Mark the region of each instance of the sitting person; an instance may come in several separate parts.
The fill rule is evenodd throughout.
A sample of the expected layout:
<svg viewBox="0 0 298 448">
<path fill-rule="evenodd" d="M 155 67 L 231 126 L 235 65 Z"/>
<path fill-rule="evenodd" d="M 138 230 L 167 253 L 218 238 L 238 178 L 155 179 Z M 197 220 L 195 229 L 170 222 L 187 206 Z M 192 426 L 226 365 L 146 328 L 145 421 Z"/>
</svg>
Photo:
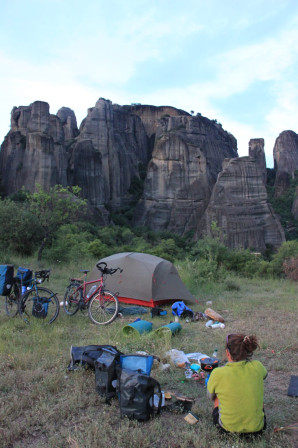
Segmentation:
<svg viewBox="0 0 298 448">
<path fill-rule="evenodd" d="M 211 374 L 207 386 L 207 394 L 210 399 L 214 401 L 213 422 L 223 432 L 229 432 L 241 434 L 260 434 L 266 427 L 266 418 L 264 413 L 263 404 L 264 386 L 263 381 L 267 375 L 267 371 L 260 361 L 255 360 L 251 361 L 252 354 L 259 346 L 255 336 L 246 336 L 243 334 L 229 334 L 226 339 L 226 354 L 229 362 L 224 366 L 214 369 Z"/>
</svg>

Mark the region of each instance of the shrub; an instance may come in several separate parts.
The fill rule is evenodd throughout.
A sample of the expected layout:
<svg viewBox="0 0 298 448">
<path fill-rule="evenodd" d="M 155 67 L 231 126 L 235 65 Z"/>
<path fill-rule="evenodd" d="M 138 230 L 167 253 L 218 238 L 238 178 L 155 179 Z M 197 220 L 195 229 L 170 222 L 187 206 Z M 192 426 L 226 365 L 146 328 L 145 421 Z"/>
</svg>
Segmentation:
<svg viewBox="0 0 298 448">
<path fill-rule="evenodd" d="M 286 277 L 294 281 L 298 281 L 298 258 L 291 257 L 293 258 L 287 259 L 285 260 L 283 264 L 283 272 L 285 273 Z"/>
</svg>

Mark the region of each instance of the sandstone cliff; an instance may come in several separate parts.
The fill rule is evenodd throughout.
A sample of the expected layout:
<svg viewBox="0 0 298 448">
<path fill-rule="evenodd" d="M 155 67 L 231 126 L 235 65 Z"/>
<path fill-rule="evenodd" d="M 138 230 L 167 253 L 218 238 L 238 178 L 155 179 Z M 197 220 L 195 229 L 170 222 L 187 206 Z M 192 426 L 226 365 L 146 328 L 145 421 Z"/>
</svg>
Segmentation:
<svg viewBox="0 0 298 448">
<path fill-rule="evenodd" d="M 287 130 L 281 133 L 276 140 L 273 151 L 275 168 L 276 170 L 276 176 L 274 188 L 275 188 L 275 195 L 278 196 L 283 195 L 286 191 L 290 184 L 290 180 L 294 178 L 295 172 L 298 168 L 298 136 L 295 132 Z"/>
<path fill-rule="evenodd" d="M 267 243 L 277 248 L 285 241 L 284 232 L 277 217 L 273 212 L 267 201 L 267 194 L 263 179 L 262 170 L 255 158 L 249 157 L 240 157 L 242 158 L 229 159 L 224 161 L 222 172 L 219 175 L 211 196 L 210 201 L 204 216 L 197 229 L 197 234 L 210 234 L 211 230 L 211 224 L 214 220 L 222 230 L 225 243 L 230 247 L 235 248 L 249 248 L 259 252 L 264 252 Z"/>
<path fill-rule="evenodd" d="M 134 223 L 138 225 L 144 225 L 157 230 L 167 229 L 180 234 L 184 234 L 188 231 L 194 229 L 207 206 L 217 175 L 221 169 L 222 160 L 226 157 L 237 157 L 237 144 L 233 136 L 226 132 L 218 125 L 203 117 L 193 117 L 186 115 L 178 116 L 165 116 L 159 120 L 159 124 L 156 128 L 155 144 L 150 162 L 147 171 L 147 176 L 145 181 L 143 198 L 136 209 Z"/>
<path fill-rule="evenodd" d="M 264 139 L 260 138 L 256 138 L 258 139 L 250 139 L 249 144 L 249 156 L 255 159 L 257 162 L 261 170 L 264 184 L 266 185 L 267 180 L 266 161 L 264 147 Z"/>
<path fill-rule="evenodd" d="M 37 101 L 27 107 L 13 108 L 11 115 L 11 130 L 6 137 L 1 147 L 0 158 L 0 171 L 2 186 L 8 195 L 18 191 L 23 186 L 30 191 L 34 191 L 36 182 L 40 184 L 45 188 L 56 184 L 67 185 L 67 158 L 64 146 L 64 133 L 62 124 L 58 116 L 49 114 L 49 106 L 46 102 Z"/>
</svg>

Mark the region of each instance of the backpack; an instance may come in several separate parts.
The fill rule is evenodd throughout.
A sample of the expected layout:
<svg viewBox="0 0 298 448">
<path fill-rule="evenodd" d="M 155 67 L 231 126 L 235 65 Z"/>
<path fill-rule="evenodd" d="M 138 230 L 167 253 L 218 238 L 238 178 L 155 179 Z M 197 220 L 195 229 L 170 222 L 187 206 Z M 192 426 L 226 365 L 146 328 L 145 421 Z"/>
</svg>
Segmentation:
<svg viewBox="0 0 298 448">
<path fill-rule="evenodd" d="M 0 295 L 6 296 L 10 293 L 14 278 L 14 269 L 13 265 L 0 265 Z"/>
<path fill-rule="evenodd" d="M 29 268 L 18 267 L 16 278 L 23 282 L 23 286 L 30 286 L 32 278 L 32 270 L 28 269 Z"/>
<path fill-rule="evenodd" d="M 147 421 L 160 413 L 162 398 L 160 385 L 157 380 L 145 374 L 142 374 L 131 370 L 118 368 L 118 387 L 119 393 L 120 413 L 121 417 L 126 417 L 130 419 L 135 419 L 141 422 Z"/>
<path fill-rule="evenodd" d="M 106 402 L 107 402 L 116 395 L 117 379 L 117 374 L 116 367 L 119 363 L 120 352 L 113 346 L 107 347 L 102 348 L 102 352 L 100 356 L 96 359 L 94 364 L 95 368 L 95 386 L 96 390 L 100 396 L 105 398 Z"/>
</svg>

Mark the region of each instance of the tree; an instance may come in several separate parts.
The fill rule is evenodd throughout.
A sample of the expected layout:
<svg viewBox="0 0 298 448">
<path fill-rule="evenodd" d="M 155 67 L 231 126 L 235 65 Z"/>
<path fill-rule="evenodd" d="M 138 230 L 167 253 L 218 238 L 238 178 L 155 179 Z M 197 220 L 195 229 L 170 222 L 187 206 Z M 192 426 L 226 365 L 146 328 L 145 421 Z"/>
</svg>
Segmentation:
<svg viewBox="0 0 298 448">
<path fill-rule="evenodd" d="M 79 197 L 81 190 L 79 187 L 69 187 L 65 188 L 60 185 L 53 186 L 49 191 L 45 191 L 39 183 L 36 187 L 36 192 L 27 194 L 28 205 L 31 212 L 37 219 L 43 231 L 43 236 L 38 253 L 38 261 L 41 260 L 43 251 L 46 245 L 51 239 L 61 225 L 76 221 L 86 213 L 87 201 L 82 199 Z"/>
</svg>

